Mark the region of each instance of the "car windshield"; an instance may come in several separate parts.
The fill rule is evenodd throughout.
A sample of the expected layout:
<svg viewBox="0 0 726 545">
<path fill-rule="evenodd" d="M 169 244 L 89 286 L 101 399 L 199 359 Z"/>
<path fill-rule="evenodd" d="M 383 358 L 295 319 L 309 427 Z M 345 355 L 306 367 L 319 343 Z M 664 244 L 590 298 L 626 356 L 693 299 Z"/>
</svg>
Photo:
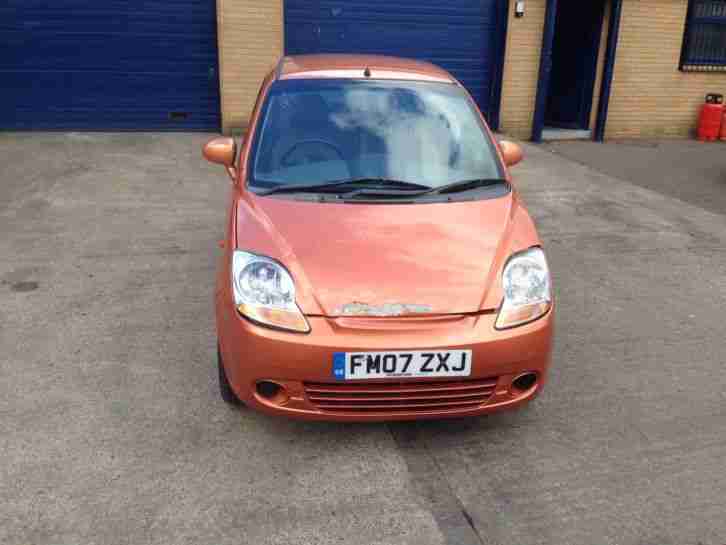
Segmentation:
<svg viewBox="0 0 726 545">
<path fill-rule="evenodd" d="M 459 86 L 444 83 L 362 80 L 283 80 L 274 83 L 265 101 L 250 160 L 250 186 L 264 189 L 301 184 L 315 184 L 350 179 L 396 180 L 431 187 L 438 187 L 462 180 L 503 178 L 493 145 L 470 99 Z"/>
</svg>

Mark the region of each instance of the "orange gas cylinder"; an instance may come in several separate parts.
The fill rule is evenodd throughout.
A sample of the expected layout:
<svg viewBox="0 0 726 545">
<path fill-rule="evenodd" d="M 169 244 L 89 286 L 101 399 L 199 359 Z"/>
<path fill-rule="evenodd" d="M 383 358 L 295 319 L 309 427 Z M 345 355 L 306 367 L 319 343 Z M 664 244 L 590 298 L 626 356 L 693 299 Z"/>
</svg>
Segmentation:
<svg viewBox="0 0 726 545">
<path fill-rule="evenodd" d="M 706 103 L 702 106 L 699 118 L 698 133 L 698 139 L 702 141 L 713 141 L 718 139 L 721 135 L 721 127 L 724 114 L 723 95 L 715 94 L 710 94 L 706 96 Z"/>
</svg>

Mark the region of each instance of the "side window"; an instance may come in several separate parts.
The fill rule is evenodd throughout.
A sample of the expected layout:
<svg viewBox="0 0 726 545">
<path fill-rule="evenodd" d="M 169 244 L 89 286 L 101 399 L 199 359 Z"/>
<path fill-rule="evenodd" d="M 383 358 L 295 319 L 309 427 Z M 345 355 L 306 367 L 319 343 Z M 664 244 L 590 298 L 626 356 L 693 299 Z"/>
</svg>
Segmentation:
<svg viewBox="0 0 726 545">
<path fill-rule="evenodd" d="M 679 68 L 683 71 L 726 71 L 726 0 L 690 0 Z"/>
</svg>

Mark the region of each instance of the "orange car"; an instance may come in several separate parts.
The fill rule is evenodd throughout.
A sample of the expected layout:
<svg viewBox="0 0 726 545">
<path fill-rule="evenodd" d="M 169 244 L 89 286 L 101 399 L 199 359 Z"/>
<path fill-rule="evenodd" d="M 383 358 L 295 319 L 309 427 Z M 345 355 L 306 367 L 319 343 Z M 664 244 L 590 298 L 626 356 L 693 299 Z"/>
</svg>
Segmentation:
<svg viewBox="0 0 726 545">
<path fill-rule="evenodd" d="M 551 352 L 554 316 L 550 273 L 535 227 L 506 170 L 523 158 L 516 143 L 495 142 L 482 115 L 468 93 L 449 73 L 428 63 L 385 57 L 341 55 L 284 57 L 264 81 L 239 153 L 232 138 L 216 138 L 204 146 L 205 158 L 225 166 L 234 183 L 215 296 L 221 395 L 227 403 L 242 403 L 268 413 L 308 419 L 354 421 L 460 417 L 513 408 L 535 397 L 545 383 Z"/>
</svg>

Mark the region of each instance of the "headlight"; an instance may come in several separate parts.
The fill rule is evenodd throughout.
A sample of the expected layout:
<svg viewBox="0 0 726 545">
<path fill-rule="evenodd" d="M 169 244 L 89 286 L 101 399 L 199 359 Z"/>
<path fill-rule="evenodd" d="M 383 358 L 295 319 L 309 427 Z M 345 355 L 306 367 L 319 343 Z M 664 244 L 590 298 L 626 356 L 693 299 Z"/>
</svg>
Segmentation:
<svg viewBox="0 0 726 545">
<path fill-rule="evenodd" d="M 290 274 L 282 265 L 269 258 L 237 250 L 233 253 L 232 270 L 232 281 L 235 304 L 240 313 L 254 322 L 283 329 L 306 333 L 311 330 L 295 301 L 295 286 Z"/>
<path fill-rule="evenodd" d="M 505 267 L 502 276 L 504 298 L 495 327 L 500 330 L 513 327 L 533 321 L 546 314 L 550 307 L 552 302 L 550 276 L 544 252 L 539 248 L 535 247 L 516 254 L 511 257 Z"/>
</svg>

